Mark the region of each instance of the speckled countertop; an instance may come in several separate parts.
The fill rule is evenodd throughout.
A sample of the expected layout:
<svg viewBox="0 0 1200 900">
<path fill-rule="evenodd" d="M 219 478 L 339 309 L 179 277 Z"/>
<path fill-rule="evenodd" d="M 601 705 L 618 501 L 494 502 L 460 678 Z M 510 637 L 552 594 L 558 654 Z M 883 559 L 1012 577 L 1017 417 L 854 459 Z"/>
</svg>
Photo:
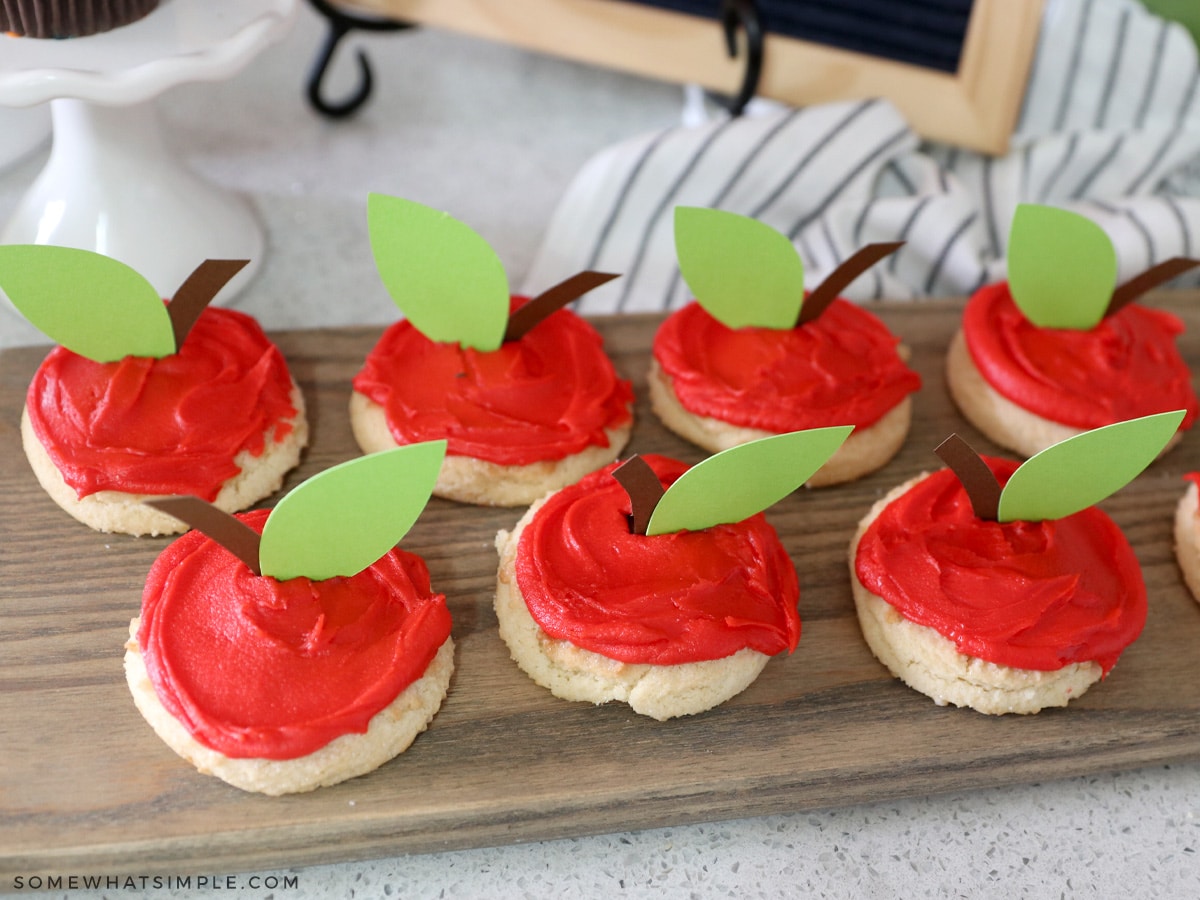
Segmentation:
<svg viewBox="0 0 1200 900">
<path fill-rule="evenodd" d="M 369 190 L 400 195 L 451 210 L 489 238 L 519 284 L 559 195 L 592 152 L 630 135 L 676 122 L 682 101 L 679 89 L 432 31 L 366 38 L 376 70 L 377 94 L 360 116 L 335 124 L 311 113 L 302 97 L 305 72 L 323 33 L 317 17 L 305 6 L 291 34 L 230 81 L 175 87 L 159 100 L 169 140 L 188 163 L 210 180 L 250 195 L 268 230 L 269 254 L 257 278 L 235 302 L 272 329 L 391 322 L 395 314 L 376 277 L 366 236 L 364 205 Z M 186 897 L 213 894 L 228 898 L 389 897 L 855 897 L 1200 897 L 1200 760 L 1187 763 L 1010 788 L 744 820 L 264 873 L 214 873 L 205 887 L 143 889 L 135 874 L 104 889 L 61 891 L 71 897 Z M 0 172 L 0 219 L 5 219 L 45 160 L 45 147 Z M 38 333 L 0 306 L 0 347 L 43 342 Z M 345 52 L 330 90 L 336 95 L 350 69 Z"/>
</svg>

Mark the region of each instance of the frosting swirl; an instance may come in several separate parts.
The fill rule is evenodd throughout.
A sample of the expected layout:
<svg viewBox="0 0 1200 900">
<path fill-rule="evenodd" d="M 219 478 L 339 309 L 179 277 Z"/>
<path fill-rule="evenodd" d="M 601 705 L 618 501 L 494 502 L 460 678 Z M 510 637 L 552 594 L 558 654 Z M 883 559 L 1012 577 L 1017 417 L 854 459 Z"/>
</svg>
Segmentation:
<svg viewBox="0 0 1200 900">
<path fill-rule="evenodd" d="M 297 411 L 292 402 L 293 383 L 282 355 L 251 316 L 230 309 L 209 307 L 198 318 L 179 352 L 161 359 L 129 356 L 113 363 L 95 363 L 60 346 L 52 350 L 34 375 L 25 402 L 33 430 L 69 486 L 81 497 L 103 490 L 152 495 L 193 494 L 211 502 L 225 482 L 241 472 L 233 459 L 244 450 L 260 456 L 268 438 L 278 442 L 289 434 Z"/>
<path fill-rule="evenodd" d="M 1006 282 L 983 287 L 969 300 L 963 315 L 963 333 L 973 361 L 985 380 L 1001 395 L 1043 418 L 1085 430 L 1143 416 L 1179 409 L 1187 410 L 1180 430 L 1190 428 L 1199 410 L 1189 371 L 1176 348 L 1176 339 L 1185 329 L 1178 316 L 1132 303 L 1107 316 L 1091 330 L 1039 328 L 1028 320 L 1013 301 Z"/>
<path fill-rule="evenodd" d="M 194 530 L 170 544 L 157 559 L 147 577 L 137 638 L 150 677 L 162 705 L 201 743 L 232 758 L 292 759 L 313 752 L 344 733 L 365 733 L 370 719 L 420 676 L 451 632 L 451 620 L 443 595 L 431 593 L 427 568 L 421 558 L 397 548 L 358 575 L 315 581 L 300 577 L 283 581 L 255 575 L 224 548 Z M 238 517 L 260 533 L 269 511 L 255 510 Z"/>
<path fill-rule="evenodd" d="M 860 583 L 913 622 L 933 628 L 954 643 L 961 653 L 1002 665 L 1049 672 L 1075 662 L 1098 661 L 1106 674 L 1143 629 L 1147 611 L 1146 589 L 1137 558 L 1122 532 L 1104 512 L 1094 506 L 1060 520 L 1000 522 L 978 519 L 954 472 L 945 468 L 925 477 L 885 507 L 863 534 L 853 563 Z M 1018 465 L 1007 460 L 986 460 L 1001 481 L 1005 482 Z"/>
<path fill-rule="evenodd" d="M 920 377 L 908 368 L 897 353 L 898 340 L 875 315 L 839 297 L 815 320 L 791 329 L 728 328 L 693 301 L 668 317 L 657 331 L 653 344 L 653 355 L 670 380 L 680 403 L 693 414 L 716 418 L 735 425 L 777 433 L 834 425 L 870 426 L 921 385 Z"/>
<path fill-rule="evenodd" d="M 624 490 L 610 474 L 615 463 L 550 496 L 520 533 L 515 563 L 516 583 L 533 618 L 547 634 L 621 662 L 666 665 L 724 658 L 747 647 L 768 655 L 794 650 L 800 636 L 799 587 L 794 567 L 771 525 L 759 514 L 734 524 L 649 537 L 630 533 L 630 503 Z M 644 458 L 667 486 L 687 469 L 683 463 L 649 454 Z"/>
<path fill-rule="evenodd" d="M 564 458 L 592 446 L 609 446 L 605 430 L 629 422 L 633 393 L 629 382 L 618 378 L 594 327 L 565 308 L 554 312 L 520 339 L 504 342 L 498 350 L 487 352 L 465 349 L 454 343 L 430 341 L 405 319 L 388 326 L 352 383 L 355 390 L 385 408 L 389 430 L 397 443 L 405 444 L 446 438 L 448 454 L 475 458 L 502 465 L 522 465 Z M 513 298 L 513 309 L 526 302 L 526 298 Z"/>
</svg>

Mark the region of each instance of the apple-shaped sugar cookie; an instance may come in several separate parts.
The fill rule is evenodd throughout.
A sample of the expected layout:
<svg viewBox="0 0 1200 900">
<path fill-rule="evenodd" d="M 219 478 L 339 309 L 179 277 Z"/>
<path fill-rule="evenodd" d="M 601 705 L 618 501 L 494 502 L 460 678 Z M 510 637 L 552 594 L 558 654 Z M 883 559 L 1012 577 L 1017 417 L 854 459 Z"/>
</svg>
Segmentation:
<svg viewBox="0 0 1200 900">
<path fill-rule="evenodd" d="M 166 305 L 150 282 L 124 264 L 91 251 L 43 245 L 0 246 L 0 288 L 32 323 L 59 344 L 40 365 L 29 387 L 21 426 L 24 447 L 36 476 L 51 498 L 73 517 L 99 531 L 138 534 L 177 534 L 179 522 L 140 503 L 145 497 L 185 493 L 197 495 L 229 512 L 246 508 L 277 490 L 308 440 L 303 398 L 280 352 L 251 317 L 233 310 L 209 307 L 208 302 L 246 262 L 208 260 L 201 264 Z"/>
<path fill-rule="evenodd" d="M 147 501 L 195 527 L 162 552 L 148 573 L 140 616 L 132 620 L 125 658 L 126 679 L 140 713 L 170 748 L 204 772 L 245 790 L 275 795 L 306 791 L 367 773 L 405 750 L 433 718 L 447 692 L 454 665 L 450 615 L 443 596 L 432 591 L 428 570 L 420 557 L 395 546 L 424 508 L 444 455 L 445 443 L 432 441 L 371 455 L 325 470 L 288 493 L 273 510 L 230 515 L 192 496 Z"/>
<path fill-rule="evenodd" d="M 659 720 L 702 712 L 741 692 L 753 682 L 774 654 L 795 649 L 800 633 L 798 580 L 791 559 L 761 511 L 799 487 L 845 441 L 850 425 L 773 436 L 723 451 L 693 467 L 653 454 L 610 466 L 534 503 L 511 532 L 499 531 L 496 543 L 500 559 L 495 604 L 500 634 L 520 668 L 558 698 L 595 703 L 625 702 L 637 713 Z"/>
<path fill-rule="evenodd" d="M 856 427 L 844 446 L 808 481 L 811 487 L 850 481 L 884 465 L 902 446 L 911 420 L 911 394 L 920 387 L 920 377 L 903 362 L 898 340 L 875 315 L 837 295 L 869 265 L 898 248 L 899 244 L 868 245 L 848 260 L 806 297 L 803 264 L 787 237 L 753 219 L 714 209 L 682 207 L 675 210 L 675 237 L 680 271 L 697 299 L 669 316 L 655 334 L 648 384 L 652 408 L 668 428 L 712 453 L 772 434 L 843 424 Z"/>
<path fill-rule="evenodd" d="M 499 506 L 521 506 L 616 459 L 632 429 L 632 391 L 629 382 L 618 377 L 593 326 L 562 306 L 615 276 L 584 272 L 531 299 L 511 296 L 501 261 L 478 234 L 448 215 L 407 200 L 375 194 L 368 199 L 368 215 L 373 252 L 382 281 L 405 317 L 386 330 L 354 379 L 350 409 L 354 436 L 365 453 L 423 440 L 447 439 L 447 458 L 434 494 L 462 502 Z"/>
<path fill-rule="evenodd" d="M 1008 280 L 983 287 L 972 296 L 965 307 L 961 329 L 953 339 L 947 355 L 947 382 L 950 394 L 966 418 L 997 444 L 1027 457 L 1080 432 L 1133 418 L 1176 409 L 1186 410 L 1179 432 L 1191 428 L 1199 409 L 1190 373 L 1175 344 L 1184 327 L 1178 317 L 1134 302 L 1142 293 L 1197 264 L 1194 260 L 1173 257 L 1114 289 L 1118 262 L 1106 232 L 1086 217 L 1061 209 L 1027 204 L 1018 206 L 1013 219 L 1007 256 Z"/>
<path fill-rule="evenodd" d="M 950 467 L 914 478 L 879 500 L 861 522 L 849 548 L 852 589 L 863 635 L 876 657 L 898 678 L 941 705 L 969 707 L 986 714 L 1035 713 L 1046 707 L 1064 706 L 1106 675 L 1143 628 L 1147 607 L 1146 587 L 1136 555 L 1117 525 L 1095 504 L 1143 471 L 1175 433 L 1184 411 L 1173 411 L 1090 430 L 1051 447 L 1024 463 L 980 457 L 955 435 L 936 451 Z"/>
<path fill-rule="evenodd" d="M 1174 520 L 1174 552 L 1186 585 L 1195 600 L 1200 601 L 1200 472 L 1190 472 L 1185 477 L 1189 484 L 1177 503 Z"/>
</svg>

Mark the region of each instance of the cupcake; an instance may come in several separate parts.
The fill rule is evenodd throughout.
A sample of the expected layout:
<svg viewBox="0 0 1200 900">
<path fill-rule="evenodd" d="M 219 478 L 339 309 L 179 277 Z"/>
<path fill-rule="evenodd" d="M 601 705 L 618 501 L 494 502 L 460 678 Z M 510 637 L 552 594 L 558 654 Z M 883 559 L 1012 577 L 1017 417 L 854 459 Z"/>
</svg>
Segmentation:
<svg viewBox="0 0 1200 900">
<path fill-rule="evenodd" d="M 372 246 L 383 282 L 406 317 L 386 329 L 354 379 L 349 413 L 356 442 L 366 454 L 418 441 L 446 439 L 449 449 L 434 495 L 461 502 L 494 506 L 522 506 L 615 460 L 631 434 L 633 391 L 628 381 L 617 376 L 596 329 L 563 305 L 612 276 L 584 272 L 534 299 L 510 296 L 501 262 L 476 233 L 447 216 L 409 201 L 372 194 L 369 205 Z"/>
<path fill-rule="evenodd" d="M 920 377 L 906 365 L 900 342 L 874 314 L 836 295 L 865 268 L 900 245 L 867 246 L 836 271 L 814 292 L 805 295 L 803 266 L 790 241 L 764 224 L 731 213 L 697 208 L 676 209 L 676 243 L 681 272 L 697 299 L 671 314 L 655 333 L 648 383 L 652 409 L 670 430 L 712 453 L 773 434 L 839 424 L 853 424 L 854 433 L 808 483 L 813 487 L 852 481 L 885 465 L 903 445 L 911 423 L 912 395 L 920 386 Z"/>
<path fill-rule="evenodd" d="M 676 460 L 651 454 L 607 467 L 534 503 L 511 531 L 498 532 L 499 570 L 494 604 L 501 635 L 519 669 L 560 699 L 598 704 L 624 702 L 636 713 L 659 720 L 705 712 L 748 688 L 775 655 L 794 651 L 800 635 L 799 584 L 791 558 L 760 510 L 792 491 L 844 440 L 849 429 L 829 428 L 801 435 L 781 435 L 728 450 L 690 469 Z M 728 469 L 742 451 L 739 472 L 779 473 L 769 494 L 739 490 Z M 807 451 L 820 436 L 819 460 L 809 467 L 803 455 Z M 731 502 L 749 505 L 720 508 Z"/>
<path fill-rule="evenodd" d="M 1184 325 L 1176 316 L 1133 302 L 1143 291 L 1195 264 L 1189 260 L 1169 260 L 1114 291 L 1117 258 L 1105 233 L 1087 218 L 1062 210 L 1023 204 L 1014 217 L 1008 253 L 1009 281 L 985 286 L 972 296 L 964 309 L 962 327 L 951 341 L 946 360 L 947 384 L 952 398 L 966 418 L 996 444 L 1027 457 L 1081 432 L 1120 421 L 1175 409 L 1186 410 L 1180 431 L 1191 428 L 1199 408 L 1190 373 L 1176 346 Z"/>
<path fill-rule="evenodd" d="M 61 38 L 80 37 L 108 31 L 131 23 L 147 16 L 159 6 L 159 0 L 0 0 L 0 30 L 15 36 L 37 38 Z"/>
<path fill-rule="evenodd" d="M 90 251 L 41 246 L 0 248 L 0 283 L 15 305 L 50 336 L 61 341 L 39 366 L 28 389 L 21 427 L 24 448 L 39 483 L 61 508 L 94 530 L 140 535 L 178 533 L 180 523 L 143 505 L 145 497 L 186 493 L 198 496 L 229 512 L 244 509 L 275 492 L 299 459 L 308 437 L 303 398 L 279 350 L 248 314 L 206 304 L 245 263 L 209 261 L 200 267 L 166 307 L 150 285 L 122 264 Z"/>
<path fill-rule="evenodd" d="M 140 615 L 131 621 L 125 656 L 126 679 L 137 708 L 163 742 L 198 769 L 243 790 L 273 795 L 309 791 L 367 773 L 403 752 L 430 723 L 447 693 L 454 667 L 451 621 L 444 597 L 431 589 L 429 572 L 421 557 L 390 544 L 412 524 L 411 499 L 399 485 L 418 477 L 432 484 L 444 445 L 418 445 L 333 467 L 301 485 L 272 509 L 230 516 L 192 497 L 169 498 L 154 502 L 197 526 L 163 550 L 147 576 Z M 313 487 L 319 496 L 315 502 L 304 502 Z"/>
<path fill-rule="evenodd" d="M 1056 445 L 1021 466 L 1010 460 L 977 456 L 955 435 L 938 451 L 952 467 L 919 476 L 890 491 L 863 517 L 849 547 L 852 590 L 863 637 L 876 657 L 900 680 L 942 705 L 966 706 L 984 714 L 1030 714 L 1073 701 L 1112 670 L 1121 654 L 1141 634 L 1147 611 L 1146 589 L 1137 557 L 1115 522 L 1094 504 L 1142 470 L 1170 438 L 1184 413 L 1177 411 L 1094 430 Z"/>
</svg>

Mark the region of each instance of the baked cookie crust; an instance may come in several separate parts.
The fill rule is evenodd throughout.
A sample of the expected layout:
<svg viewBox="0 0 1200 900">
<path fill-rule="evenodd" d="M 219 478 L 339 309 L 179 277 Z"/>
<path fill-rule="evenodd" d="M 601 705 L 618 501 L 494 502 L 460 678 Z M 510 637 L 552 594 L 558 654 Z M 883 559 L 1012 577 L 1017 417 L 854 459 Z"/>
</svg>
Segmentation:
<svg viewBox="0 0 1200 900">
<path fill-rule="evenodd" d="M 129 493 L 111 490 L 99 491 L 81 498 L 64 480 L 62 475 L 33 430 L 27 407 L 22 412 L 21 429 L 23 447 L 37 479 L 52 500 L 75 519 L 99 532 L 157 536 L 183 533 L 189 527 L 175 518 L 145 505 L 142 501 L 157 495 Z M 241 471 L 225 483 L 213 502 L 218 508 L 231 513 L 246 509 L 280 489 L 287 473 L 298 465 L 302 451 L 308 442 L 308 428 L 303 395 L 293 382 L 291 401 L 296 413 L 290 421 L 291 430 L 282 440 L 274 441 L 275 424 L 268 429 L 263 451 L 258 457 L 244 450 L 233 460 Z"/>
<path fill-rule="evenodd" d="M 364 734 L 344 734 L 319 749 L 297 759 L 232 758 L 199 743 L 162 705 L 150 679 L 136 639 L 140 618 L 132 619 L 124 660 L 126 679 L 136 707 L 161 740 L 203 774 L 212 775 L 241 790 L 276 796 L 285 794 L 306 792 L 368 773 L 403 752 L 429 724 L 447 694 L 454 668 L 454 643 L 447 637 L 420 679 L 409 685 L 393 702 L 372 717 Z"/>
<path fill-rule="evenodd" d="M 548 493 L 573 484 L 584 476 L 616 460 L 630 438 L 633 424 L 631 419 L 618 428 L 605 429 L 608 446 L 592 446 L 560 460 L 541 461 L 525 465 L 507 466 L 469 457 L 449 454 L 445 457 L 433 493 L 442 498 L 475 505 L 503 507 L 527 506 Z M 350 399 L 350 422 L 355 439 L 364 453 L 373 453 L 398 447 L 387 425 L 386 409 L 355 390 Z"/>
<path fill-rule="evenodd" d="M 563 700 L 590 702 L 599 705 L 614 701 L 627 703 L 633 711 L 660 721 L 702 712 L 718 705 L 746 689 L 762 671 L 771 657 L 748 648 L 723 659 L 673 665 L 628 664 L 549 636 L 531 616 L 516 583 L 514 565 L 521 533 L 543 504 L 545 497 L 532 505 L 511 532 L 501 530 L 496 537 L 499 565 L 494 605 L 500 633 L 517 665 L 535 682 Z"/>
<path fill-rule="evenodd" d="M 954 643 L 932 628 L 909 621 L 885 600 L 861 585 L 855 570 L 858 545 L 869 526 L 887 506 L 927 476 L 921 475 L 893 489 L 873 506 L 857 528 L 850 545 L 849 558 L 852 592 L 863 637 L 876 658 L 909 687 L 933 699 L 936 704 L 967 707 L 988 715 L 1033 714 L 1045 708 L 1067 705 L 1102 677 L 1103 671 L 1098 662 L 1071 663 L 1056 671 L 1040 671 L 1001 665 L 960 653 Z"/>
</svg>

